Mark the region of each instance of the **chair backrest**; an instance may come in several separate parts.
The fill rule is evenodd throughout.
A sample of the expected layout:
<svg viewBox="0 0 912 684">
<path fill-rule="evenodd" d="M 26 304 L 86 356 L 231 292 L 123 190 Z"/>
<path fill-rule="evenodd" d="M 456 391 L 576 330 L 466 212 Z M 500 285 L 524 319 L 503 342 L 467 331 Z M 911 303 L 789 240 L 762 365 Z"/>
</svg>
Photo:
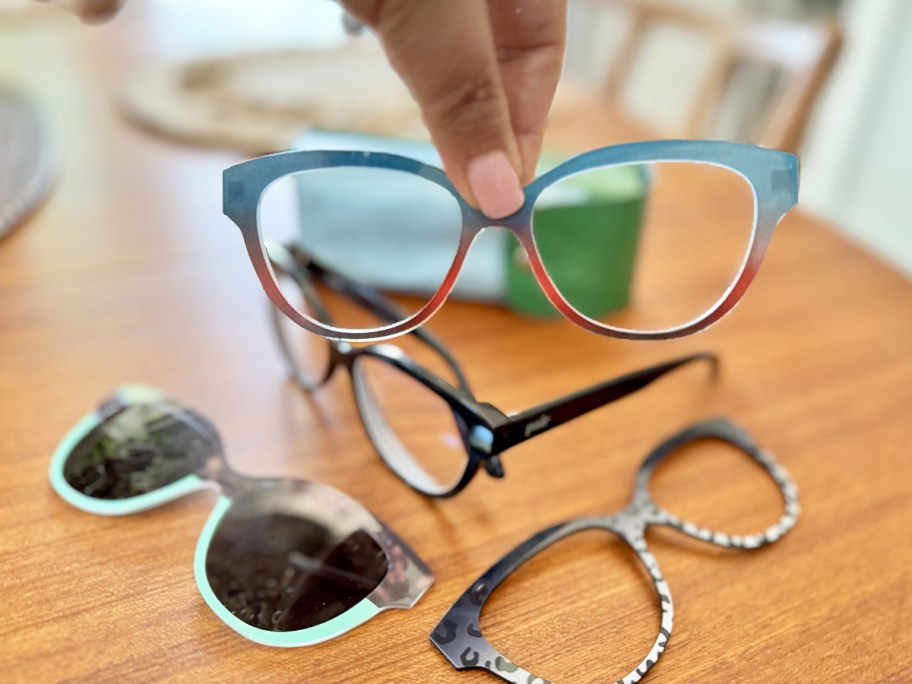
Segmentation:
<svg viewBox="0 0 912 684">
<path fill-rule="evenodd" d="M 673 134 L 693 138 L 706 137 L 731 91 L 740 67 L 757 63 L 776 72 L 778 85 L 771 94 L 757 125 L 747 141 L 793 152 L 798 148 L 812 107 L 835 61 L 841 47 L 842 33 L 838 25 L 831 21 L 815 24 L 802 24 L 782 21 L 734 20 L 684 7 L 650 0 L 587 0 L 594 7 L 619 8 L 629 15 L 629 27 L 608 69 L 602 92 L 620 109 L 624 109 L 624 94 L 635 65 L 650 34 L 661 26 L 695 34 L 710 44 L 709 63 L 696 80 L 696 94 L 683 117 L 683 126 Z"/>
</svg>

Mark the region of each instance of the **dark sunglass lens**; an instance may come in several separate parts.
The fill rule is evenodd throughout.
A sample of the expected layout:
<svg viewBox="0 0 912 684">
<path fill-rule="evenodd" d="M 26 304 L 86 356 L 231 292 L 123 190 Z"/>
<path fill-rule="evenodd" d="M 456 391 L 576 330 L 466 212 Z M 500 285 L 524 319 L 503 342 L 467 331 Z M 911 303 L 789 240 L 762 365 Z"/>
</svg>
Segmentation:
<svg viewBox="0 0 912 684">
<path fill-rule="evenodd" d="M 369 595 L 386 576 L 388 568 L 387 556 L 372 536 L 363 530 L 352 517 L 324 497 L 326 490 L 304 482 L 262 482 L 239 495 L 221 520 L 211 540 L 206 559 L 206 572 L 209 584 L 217 598 L 231 613 L 251 626 L 270 631 L 283 632 L 303 629 L 321 624 L 343 613 Z"/>
<path fill-rule="evenodd" d="M 71 486 L 85 495 L 102 499 L 124 499 L 157 490 L 198 470 L 217 449 L 213 439 L 182 418 L 180 410 L 163 404 L 148 403 L 128 406 L 97 428 L 72 451 L 64 466 L 64 477 Z"/>
</svg>

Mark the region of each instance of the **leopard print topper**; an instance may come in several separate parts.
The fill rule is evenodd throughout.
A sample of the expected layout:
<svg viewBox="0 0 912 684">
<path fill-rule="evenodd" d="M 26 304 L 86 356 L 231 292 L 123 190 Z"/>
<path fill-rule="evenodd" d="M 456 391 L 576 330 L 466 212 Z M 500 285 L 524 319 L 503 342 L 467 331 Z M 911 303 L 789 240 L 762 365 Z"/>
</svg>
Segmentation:
<svg viewBox="0 0 912 684">
<path fill-rule="evenodd" d="M 630 546 L 649 574 L 657 596 L 661 612 L 660 631 L 649 652 L 635 669 L 617 681 L 621 684 L 633 684 L 640 681 L 655 664 L 665 649 L 672 630 L 673 606 L 670 591 L 655 559 L 649 551 L 645 539 L 646 528 L 655 525 L 669 526 L 699 540 L 727 548 L 754 549 L 775 542 L 794 526 L 800 509 L 797 490 L 788 473 L 771 454 L 758 448 L 751 437 L 744 430 L 724 419 L 716 418 L 693 425 L 665 441 L 646 458 L 637 473 L 633 495 L 626 509 L 614 515 L 577 518 L 554 526 L 535 534 L 506 555 L 469 587 L 442 618 L 430 636 L 432 642 L 457 669 L 484 669 L 512 684 L 550 684 L 549 680 L 534 675 L 506 658 L 489 644 L 480 630 L 480 614 L 488 597 L 515 570 L 538 553 L 558 541 L 578 532 L 591 529 L 603 529 L 614 533 Z M 656 467 L 671 453 L 687 444 L 702 439 L 715 439 L 727 442 L 741 450 L 762 466 L 778 486 L 784 501 L 784 511 L 779 520 L 764 531 L 754 535 L 730 535 L 710 530 L 679 518 L 657 505 L 648 490 L 648 483 Z"/>
</svg>

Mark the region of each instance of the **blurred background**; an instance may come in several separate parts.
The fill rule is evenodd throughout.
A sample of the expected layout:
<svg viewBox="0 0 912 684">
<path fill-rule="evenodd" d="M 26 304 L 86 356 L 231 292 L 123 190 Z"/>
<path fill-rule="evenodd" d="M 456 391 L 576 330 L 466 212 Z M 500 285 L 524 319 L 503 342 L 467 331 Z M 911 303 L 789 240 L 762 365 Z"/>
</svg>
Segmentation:
<svg viewBox="0 0 912 684">
<path fill-rule="evenodd" d="M 566 79 L 617 104 L 655 137 L 707 137 L 750 141 L 799 151 L 802 161 L 801 204 L 906 273 L 912 273 L 912 235 L 908 218 L 912 210 L 912 56 L 912 3 L 902 0 L 666 0 L 660 3 L 617 0 L 571 0 Z M 18 93 L 32 103 L 62 159 L 68 145 L 92 144 L 71 136 L 92 107 L 80 108 L 83 64 L 67 57 L 77 51 L 104 63 L 107 45 L 118 44 L 118 61 L 106 66 L 112 80 L 95 97 L 105 97 L 134 123 L 184 142 L 240 149 L 246 153 L 276 150 L 303 126 L 330 122 L 367 133 L 403 132 L 408 137 L 421 137 L 415 111 L 365 34 L 354 49 L 368 55 L 351 62 L 338 6 L 324 0 L 262 0 L 257 3 L 226 3 L 213 0 L 132 0 L 111 23 L 91 27 L 40 3 L 23 0 L 0 0 L 0 88 Z M 29 163 L 9 159 L 28 152 L 13 150 L 9 108 L 0 125 L 7 165 L 23 170 Z M 226 61 L 206 62 L 209 58 L 229 59 L 245 54 L 249 59 L 226 76 Z M 335 50 L 324 58 L 312 53 L 288 59 L 288 51 Z M 30 168 L 39 178 L 30 192 L 37 198 L 41 169 Z M 318 66 L 312 75 L 300 65 Z"/>
<path fill-rule="evenodd" d="M 841 33 L 829 64 L 824 65 L 819 89 L 814 92 L 803 131 L 792 144 L 802 159 L 801 207 L 823 217 L 907 273 L 912 273 L 912 227 L 909 220 L 912 201 L 907 190 L 912 179 L 912 40 L 912 3 L 898 0 L 669 0 L 641 4 L 690 9 L 700 13 L 774 27 L 779 21 L 814 27 L 833 22 Z M 651 35 L 644 37 L 639 62 L 633 68 L 624 97 L 638 116 L 672 135 L 687 132 L 685 117 L 704 92 L 699 88 L 713 64 L 713 43 L 686 21 L 655 22 Z M 571 2 L 570 39 L 566 72 L 594 85 L 609 70 L 631 28 L 625 2 Z M 711 126 L 702 132 L 708 137 L 751 140 L 764 115 L 786 84 L 777 69 L 759 59 L 738 64 L 725 99 L 719 105 Z M 770 51 L 782 57 L 791 45 L 785 34 L 780 42 L 770 44 Z M 598 11 L 617 4 L 619 11 Z M 602 17 L 592 22 L 593 13 Z"/>
</svg>

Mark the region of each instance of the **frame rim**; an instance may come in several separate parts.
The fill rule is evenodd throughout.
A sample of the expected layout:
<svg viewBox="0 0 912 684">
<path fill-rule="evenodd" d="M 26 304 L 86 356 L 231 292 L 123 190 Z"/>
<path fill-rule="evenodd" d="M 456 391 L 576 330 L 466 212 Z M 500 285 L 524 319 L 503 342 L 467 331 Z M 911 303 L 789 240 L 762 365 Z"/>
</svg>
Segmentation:
<svg viewBox="0 0 912 684">
<path fill-rule="evenodd" d="M 122 499 L 104 499 L 89 496 L 75 489 L 65 478 L 64 469 L 67 461 L 74 449 L 96 429 L 104 423 L 106 417 L 101 410 L 96 410 L 82 418 L 63 438 L 54 451 L 49 468 L 49 478 L 52 488 L 65 502 L 82 511 L 103 516 L 123 516 L 141 512 L 162 506 L 186 495 L 211 487 L 210 483 L 204 480 L 195 472 L 184 476 L 158 489 L 131 497 Z"/>
<path fill-rule="evenodd" d="M 267 155 L 233 165 L 223 171 L 223 211 L 239 228 L 260 283 L 276 307 L 296 324 L 318 335 L 350 341 L 379 341 L 397 337 L 415 329 L 435 314 L 449 296 L 472 242 L 485 227 L 500 227 L 513 231 L 527 252 L 534 273 L 546 297 L 565 318 L 591 332 L 621 339 L 658 340 L 685 336 L 712 326 L 735 307 L 756 275 L 776 226 L 798 201 L 799 165 L 797 155 L 750 144 L 708 140 L 655 140 L 600 147 L 571 158 L 532 181 L 525 189 L 526 201 L 515 214 L 496 221 L 466 203 L 439 168 L 397 154 L 343 150 L 295 150 Z M 666 161 L 709 163 L 732 170 L 745 178 L 755 197 L 754 220 L 750 244 L 734 280 L 718 300 L 704 313 L 681 325 L 653 331 L 628 330 L 603 324 L 578 312 L 559 293 L 544 268 L 532 237 L 531 224 L 533 206 L 543 188 L 569 175 L 592 168 L 629 163 L 656 163 Z M 439 287 L 418 311 L 398 322 L 372 328 L 354 329 L 330 325 L 300 314 L 289 304 L 275 282 L 259 231 L 257 213 L 262 194 L 271 183 L 289 173 L 342 166 L 367 166 L 416 174 L 444 188 L 457 200 L 464 219 L 458 248 L 452 263 Z"/>
<path fill-rule="evenodd" d="M 429 636 L 430 640 L 456 670 L 483 669 L 512 684 L 525 684 L 534 681 L 546 684 L 550 681 L 530 672 L 505 656 L 487 640 L 481 627 L 481 615 L 487 602 L 500 585 L 522 566 L 552 546 L 578 533 L 595 530 L 612 534 L 626 544 L 646 572 L 660 609 L 660 621 L 657 635 L 645 657 L 628 673 L 615 681 L 625 684 L 638 683 L 656 663 L 666 648 L 673 628 L 674 610 L 671 592 L 657 562 L 641 536 L 631 535 L 615 515 L 607 516 L 587 516 L 564 521 L 543 530 L 522 541 L 468 586 L 437 623 Z"/>
</svg>

